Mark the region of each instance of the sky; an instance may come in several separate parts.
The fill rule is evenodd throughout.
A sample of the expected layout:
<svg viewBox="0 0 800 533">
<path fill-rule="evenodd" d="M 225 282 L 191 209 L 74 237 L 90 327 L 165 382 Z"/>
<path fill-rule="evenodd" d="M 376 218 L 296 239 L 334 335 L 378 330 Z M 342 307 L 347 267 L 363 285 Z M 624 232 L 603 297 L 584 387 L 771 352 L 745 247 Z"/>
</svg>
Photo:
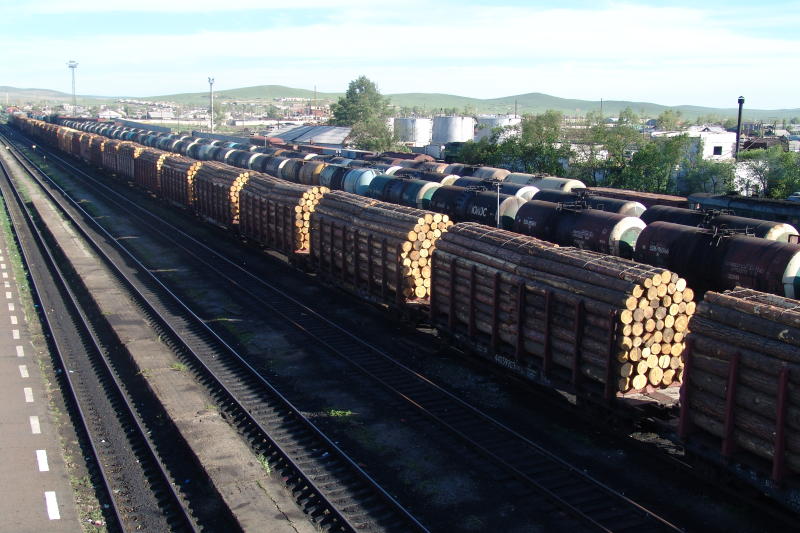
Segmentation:
<svg viewBox="0 0 800 533">
<path fill-rule="evenodd" d="M 78 94 L 110 96 L 148 96 L 208 90 L 207 77 L 214 76 L 216 90 L 268 84 L 343 93 L 350 81 L 363 74 L 375 81 L 382 93 L 431 92 L 483 98 L 538 92 L 565 98 L 644 101 L 668 105 L 735 107 L 738 95 L 745 95 L 747 107 L 758 109 L 800 108 L 800 1 L 681 0 L 616 2 L 573 0 L 550 1 L 522 0 L 356 1 L 186 0 L 0 0 L 0 85 L 72 91 L 67 61 L 79 61 L 76 80 Z"/>
</svg>

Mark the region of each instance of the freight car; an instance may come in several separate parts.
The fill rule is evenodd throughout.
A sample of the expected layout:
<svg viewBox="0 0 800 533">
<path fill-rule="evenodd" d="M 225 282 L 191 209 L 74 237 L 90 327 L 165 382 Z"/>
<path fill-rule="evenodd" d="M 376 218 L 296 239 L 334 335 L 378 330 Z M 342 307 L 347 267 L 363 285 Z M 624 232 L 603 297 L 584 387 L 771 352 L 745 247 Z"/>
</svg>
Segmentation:
<svg viewBox="0 0 800 533">
<path fill-rule="evenodd" d="M 240 234 L 289 255 L 314 255 L 306 265 L 368 300 L 407 306 L 429 298 L 430 319 L 439 335 L 494 363 L 497 367 L 549 387 L 567 388 L 585 399 L 599 399 L 621 409 L 644 401 L 671 406 L 678 384 L 683 383 L 681 432 L 691 450 L 703 450 L 724 465 L 741 457 L 730 444 L 737 444 L 753 456 L 770 459 L 775 482 L 768 492 L 798 510 L 796 442 L 800 426 L 795 425 L 793 388 L 800 324 L 794 300 L 781 300 L 778 311 L 763 308 L 763 300 L 775 307 L 771 296 L 757 292 L 758 303 L 743 320 L 701 306 L 699 322 L 689 322 L 695 311 L 693 291 L 681 277 L 667 269 L 551 243 L 474 223 L 450 225 L 441 214 L 421 212 L 341 192 L 331 192 L 252 174 L 238 191 Z M 165 179 L 181 179 L 187 184 L 205 163 L 141 146 L 133 169 L 160 175 L 159 193 L 169 189 Z M 18 119 L 15 125 L 43 143 L 58 147 L 58 131 L 40 123 Z M 751 481 L 763 488 L 770 483 L 758 464 Z M 764 379 L 764 372 L 777 371 L 777 389 Z M 690 366 L 684 366 L 683 350 L 687 342 L 696 343 L 687 360 Z M 705 444 L 708 436 L 723 444 L 716 453 Z M 739 329 L 762 335 L 763 339 L 745 339 Z M 235 179 L 221 184 L 223 191 L 231 193 Z M 764 353 L 777 357 L 763 363 L 754 361 Z M 762 431 L 774 420 L 775 434 Z M 726 391 L 724 383 L 735 384 L 737 392 Z M 72 156 L 84 158 L 82 144 Z M 226 171 L 240 177 L 241 170 L 229 167 Z M 752 417 L 755 408 L 763 419 Z M 168 168 L 175 175 L 165 178 Z M 64 146 L 74 151 L 74 142 Z"/>
<path fill-rule="evenodd" d="M 368 186 L 377 174 L 363 165 L 374 165 L 362 158 L 375 158 L 366 153 L 350 153 L 346 151 L 348 155 L 363 157 L 359 160 L 342 157 L 330 158 L 320 165 L 325 165 L 310 182 L 333 189 L 345 190 L 408 206 L 434 210 L 447 214 L 456 221 L 475 221 L 508 229 L 514 229 L 514 221 L 521 205 L 501 193 L 498 218 L 498 194 L 488 191 L 456 191 L 451 184 L 458 180 L 474 180 L 479 178 L 443 174 L 440 183 L 449 187 L 429 187 L 418 197 L 412 193 L 423 185 L 395 183 L 387 186 L 384 177 L 373 187 Z M 733 279 L 738 279 L 738 283 L 753 288 L 771 287 L 780 294 L 787 294 L 781 287 L 790 286 L 794 283 L 780 278 L 759 281 L 759 273 L 779 277 L 782 268 L 792 269 L 791 264 L 787 263 L 763 272 L 758 269 L 758 256 L 742 258 L 735 263 L 748 272 L 725 279 L 714 279 L 710 274 L 701 279 L 693 275 L 699 260 L 710 252 L 701 246 L 688 249 L 680 247 L 679 241 L 674 241 L 676 249 L 650 253 L 640 252 L 639 259 L 661 266 L 669 254 L 682 258 L 688 253 L 698 254 L 670 264 L 681 265 L 679 273 L 696 281 L 700 290 L 723 290 L 730 287 Z M 487 167 L 484 175 L 505 176 L 501 183 L 538 184 L 534 199 L 574 205 L 585 203 L 596 209 L 633 216 L 641 215 L 646 210 L 641 203 L 625 199 L 600 197 L 578 188 L 582 183 L 555 177 L 526 174 L 509 174 Z M 238 150 L 236 143 L 224 143 L 225 147 L 218 151 L 216 159 L 293 181 L 298 181 L 296 168 L 301 164 L 295 159 L 283 157 L 289 152 L 272 151 L 273 155 L 260 158 L 252 156 L 244 165 L 244 156 L 235 155 L 252 153 Z M 598 228 L 591 227 L 591 235 L 585 235 L 581 232 L 563 233 L 557 242 L 599 251 L 608 251 L 630 255 L 629 243 L 636 228 L 627 228 L 618 244 L 595 237 L 602 226 L 608 228 L 611 221 L 606 219 Z M 418 169 L 402 169 L 424 173 L 429 180 L 430 170 L 468 174 L 481 174 L 483 168 L 457 164 L 443 165 L 429 161 L 421 161 Z M 720 269 L 707 269 L 721 277 Z M 592 213 L 583 216 L 596 219 L 599 215 Z M 735 225 L 739 223 L 730 218 L 727 223 Z M 767 229 L 764 234 L 775 233 L 774 229 Z M 361 175 L 355 188 L 351 184 Z M 556 240 L 553 232 L 538 235 L 549 235 Z M 564 192 L 567 188 L 579 192 Z M 577 226 L 588 224 L 575 221 Z M 486 188 L 482 185 L 470 189 Z M 402 162 L 397 157 L 392 162 Z"/>
<path fill-rule="evenodd" d="M 739 216 L 743 216 L 786 223 L 796 227 L 800 227 L 800 203 L 788 201 L 735 195 L 717 195 L 706 193 L 689 194 L 688 201 L 689 207 L 694 208 L 731 210 Z"/>
<path fill-rule="evenodd" d="M 798 230 L 790 225 L 785 223 L 768 221 L 731 215 L 714 210 L 709 211 L 657 205 L 648 208 L 640 217 L 646 224 L 658 221 L 675 223 L 688 226 L 717 227 L 744 231 L 757 237 L 772 240 L 784 242 L 797 242 Z"/>
</svg>

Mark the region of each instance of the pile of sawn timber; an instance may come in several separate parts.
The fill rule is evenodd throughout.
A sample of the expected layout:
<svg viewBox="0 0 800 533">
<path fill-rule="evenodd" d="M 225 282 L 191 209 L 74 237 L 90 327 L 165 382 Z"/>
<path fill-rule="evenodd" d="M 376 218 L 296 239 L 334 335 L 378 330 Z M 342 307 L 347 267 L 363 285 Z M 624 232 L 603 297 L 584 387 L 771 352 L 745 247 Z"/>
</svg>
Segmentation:
<svg viewBox="0 0 800 533">
<path fill-rule="evenodd" d="M 779 462 L 784 461 L 787 469 L 800 474 L 800 301 L 738 287 L 723 293 L 707 292 L 691 322 L 689 366 L 684 393 L 684 413 L 693 431 L 703 431 L 718 439 L 728 440 L 727 450 L 730 454 L 738 447 L 769 461 L 776 460 L 775 450 L 777 446 Z M 726 418 L 729 410 L 734 414 Z"/>
<path fill-rule="evenodd" d="M 399 299 L 424 299 L 430 295 L 431 275 L 430 261 L 438 239 L 453 225 L 446 215 L 387 203 L 339 191 L 332 191 L 324 196 L 311 216 L 311 256 L 320 269 L 355 288 L 364 288 L 369 292 L 391 292 Z"/>
<path fill-rule="evenodd" d="M 685 286 L 685 281 L 669 271 L 594 252 L 559 246 L 530 237 L 473 223 L 462 223 L 454 226 L 439 239 L 434 257 L 431 303 L 431 319 L 449 330 L 467 336 L 480 353 L 489 357 L 502 356 L 507 364 L 524 375 L 548 378 L 556 374 L 575 383 L 584 378 L 607 385 L 606 392 L 627 393 L 664 388 L 681 382 L 683 368 L 682 353 L 690 315 L 694 312 L 693 292 Z"/>
</svg>

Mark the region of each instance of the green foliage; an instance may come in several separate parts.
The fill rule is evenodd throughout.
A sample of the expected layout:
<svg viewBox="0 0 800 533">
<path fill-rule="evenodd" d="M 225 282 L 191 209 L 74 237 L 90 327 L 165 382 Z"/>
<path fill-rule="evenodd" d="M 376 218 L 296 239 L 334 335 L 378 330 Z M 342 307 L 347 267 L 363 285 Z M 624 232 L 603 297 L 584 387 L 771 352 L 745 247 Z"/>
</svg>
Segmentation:
<svg viewBox="0 0 800 533">
<path fill-rule="evenodd" d="M 699 192 L 714 193 L 724 193 L 733 189 L 734 178 L 735 174 L 735 166 L 732 162 L 722 161 L 702 160 L 702 159 L 689 165 L 687 172 L 684 178 L 685 189 L 684 194 L 690 194 Z"/>
<path fill-rule="evenodd" d="M 674 192 L 675 186 L 673 178 L 681 162 L 687 158 L 690 141 L 686 135 L 656 138 L 640 147 L 638 151 L 632 156 L 630 161 L 622 170 L 611 185 L 617 187 L 657 193 L 667 193 Z"/>
<path fill-rule="evenodd" d="M 408 148 L 398 142 L 390 129 L 385 119 L 377 118 L 371 118 L 371 119 L 359 121 L 352 126 L 352 130 L 350 135 L 350 139 L 355 147 L 362 150 L 367 150 L 380 152 L 387 151 L 408 151 Z"/>
<path fill-rule="evenodd" d="M 390 116 L 389 99 L 381 94 L 374 83 L 365 76 L 361 76 L 355 80 L 351 81 L 346 94 L 335 103 L 331 105 L 332 118 L 331 123 L 338 126 L 353 126 L 360 122 L 366 123 L 379 119 L 384 119 Z"/>
<path fill-rule="evenodd" d="M 513 128 L 518 135 L 513 135 L 504 140 L 500 140 L 502 129 L 496 130 L 490 138 L 484 138 L 477 142 L 466 142 L 461 148 L 458 159 L 464 163 L 506 167 L 526 172 L 540 172 L 552 174 L 563 174 L 564 168 L 561 161 L 568 161 L 571 155 L 569 145 L 562 142 L 563 138 L 562 127 L 563 117 L 561 113 L 556 111 L 548 111 L 539 115 L 526 115 L 518 126 Z"/>
<path fill-rule="evenodd" d="M 676 111 L 671 109 L 667 109 L 660 114 L 657 118 L 657 128 L 662 131 L 674 131 L 678 129 L 682 115 L 681 111 Z"/>
<path fill-rule="evenodd" d="M 765 150 L 751 150 L 739 152 L 739 158 L 749 178 L 749 183 L 744 184 L 746 188 L 758 194 L 772 198 L 785 198 L 794 191 L 800 190 L 800 154 L 793 152 L 785 152 L 781 146 L 774 146 Z"/>
</svg>

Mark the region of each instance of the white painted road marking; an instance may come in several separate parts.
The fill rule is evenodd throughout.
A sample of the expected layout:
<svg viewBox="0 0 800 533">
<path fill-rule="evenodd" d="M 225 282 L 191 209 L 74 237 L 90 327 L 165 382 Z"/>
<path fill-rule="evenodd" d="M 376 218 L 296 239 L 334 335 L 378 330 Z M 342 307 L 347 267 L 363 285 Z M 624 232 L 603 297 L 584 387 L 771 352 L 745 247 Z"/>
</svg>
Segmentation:
<svg viewBox="0 0 800 533">
<path fill-rule="evenodd" d="M 40 472 L 44 472 L 49 471 L 49 467 L 46 450 L 36 450 L 36 454 L 38 466 Z"/>
<path fill-rule="evenodd" d="M 12 297 L 12 292 L 8 291 L 7 290 L 5 294 L 7 299 L 11 299 Z"/>
<path fill-rule="evenodd" d="M 29 378 L 29 375 L 28 370 L 26 365 L 19 365 L 19 371 L 22 378 Z"/>
<path fill-rule="evenodd" d="M 16 352 L 18 357 L 24 357 L 24 350 L 23 346 L 16 346 Z"/>
<path fill-rule="evenodd" d="M 26 387 L 22 390 L 24 390 L 24 394 L 26 403 L 33 403 L 34 401 L 33 395 L 32 388 L 28 387 Z"/>
<path fill-rule="evenodd" d="M 11 314 L 10 319 L 12 325 L 16 325 L 18 323 L 17 316 L 12 315 Z"/>
<path fill-rule="evenodd" d="M 0 269 L 6 269 L 6 264 L 4 263 L 0 263 Z"/>
<path fill-rule="evenodd" d="M 8 273 L 6 272 L 2 272 L 2 277 L 6 279 L 8 278 Z"/>
<path fill-rule="evenodd" d="M 14 311 L 15 309 L 15 304 L 13 302 L 9 302 L 11 303 L 8 303 L 8 310 L 10 311 Z"/>
<path fill-rule="evenodd" d="M 12 339 L 16 339 L 14 340 L 20 339 L 20 333 L 18 329 L 12 329 Z"/>
<path fill-rule="evenodd" d="M 60 519 L 60 514 L 57 501 L 56 494 L 54 491 L 47 491 L 43 494 L 45 494 L 46 505 L 49 519 L 54 520 Z"/>
<path fill-rule="evenodd" d="M 4 287 L 6 288 L 10 288 L 10 282 L 6 281 L 5 283 L 4 281 Z"/>
<path fill-rule="evenodd" d="M 29 420 L 31 428 L 32 434 L 41 434 L 41 428 L 40 424 L 39 417 L 35 415 L 29 417 Z"/>
</svg>

